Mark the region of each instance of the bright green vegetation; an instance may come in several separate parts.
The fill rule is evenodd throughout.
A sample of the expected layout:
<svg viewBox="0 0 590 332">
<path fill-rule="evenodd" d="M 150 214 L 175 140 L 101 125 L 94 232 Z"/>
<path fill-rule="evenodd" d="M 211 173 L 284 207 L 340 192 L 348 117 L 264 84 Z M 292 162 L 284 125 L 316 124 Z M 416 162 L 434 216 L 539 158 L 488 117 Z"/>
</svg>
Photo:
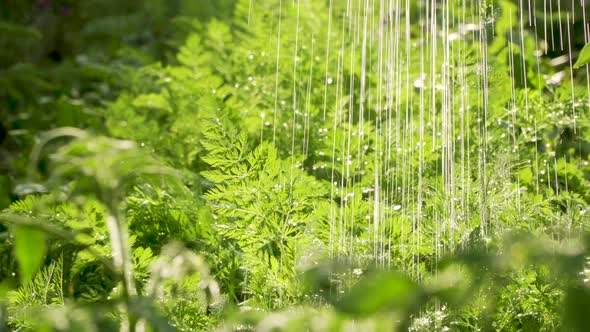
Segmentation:
<svg viewBox="0 0 590 332">
<path fill-rule="evenodd" d="M 486 1 L 400 1 L 238 0 L 232 1 L 152 0 L 136 5 L 114 0 L 60 1 L 6 1 L 0 7 L 0 331 L 407 331 L 586 331 L 590 308 L 590 112 L 588 64 L 590 54 L 584 38 L 585 12 L 579 2 L 490 0 Z"/>
</svg>

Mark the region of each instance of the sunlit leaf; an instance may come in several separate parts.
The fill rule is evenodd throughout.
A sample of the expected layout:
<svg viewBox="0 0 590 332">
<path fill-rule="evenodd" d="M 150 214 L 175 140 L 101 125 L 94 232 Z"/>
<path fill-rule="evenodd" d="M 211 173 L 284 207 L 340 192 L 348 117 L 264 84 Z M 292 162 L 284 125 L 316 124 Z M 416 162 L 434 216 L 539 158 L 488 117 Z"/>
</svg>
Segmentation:
<svg viewBox="0 0 590 332">
<path fill-rule="evenodd" d="M 578 68 L 586 64 L 590 63 L 590 43 L 589 43 L 584 46 L 584 47 L 580 53 L 580 54 L 575 64 L 574 63 L 574 68 Z"/>
<path fill-rule="evenodd" d="M 21 278 L 23 282 L 27 282 L 39 268 L 45 254 L 46 246 L 44 233 L 38 229 L 26 226 L 19 226 L 14 229 L 15 243 L 15 253 L 21 269 Z"/>
</svg>

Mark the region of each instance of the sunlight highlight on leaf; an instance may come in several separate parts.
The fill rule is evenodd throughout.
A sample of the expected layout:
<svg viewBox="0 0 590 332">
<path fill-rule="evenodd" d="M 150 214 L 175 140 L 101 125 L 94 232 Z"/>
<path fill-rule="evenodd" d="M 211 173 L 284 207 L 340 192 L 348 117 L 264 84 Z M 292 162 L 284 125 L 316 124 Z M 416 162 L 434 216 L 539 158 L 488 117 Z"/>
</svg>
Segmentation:
<svg viewBox="0 0 590 332">
<path fill-rule="evenodd" d="M 590 43 L 589 43 L 584 46 L 584 47 L 580 53 L 578 58 L 574 65 L 574 68 L 578 68 L 589 63 L 590 63 Z"/>
<path fill-rule="evenodd" d="M 46 246 L 44 233 L 40 230 L 32 227 L 24 226 L 17 226 L 14 228 L 15 244 L 15 253 L 18 260 L 21 271 L 21 280 L 24 282 L 28 282 L 41 265 L 43 259 L 45 255 Z"/>
</svg>

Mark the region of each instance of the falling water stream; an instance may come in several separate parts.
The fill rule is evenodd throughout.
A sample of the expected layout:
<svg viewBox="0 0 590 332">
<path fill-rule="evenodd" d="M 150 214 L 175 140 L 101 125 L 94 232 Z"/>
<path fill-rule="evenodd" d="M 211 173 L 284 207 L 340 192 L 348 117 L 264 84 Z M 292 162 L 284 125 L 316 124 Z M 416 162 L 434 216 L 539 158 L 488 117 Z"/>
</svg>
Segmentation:
<svg viewBox="0 0 590 332">
<path fill-rule="evenodd" d="M 520 165 L 531 166 L 537 195 L 545 185 L 556 192 L 566 189 L 557 177 L 557 162 L 562 156 L 553 154 L 552 161 L 539 155 L 553 146 L 539 146 L 534 136 L 534 159 L 521 161 L 515 157 L 525 143 L 518 137 L 539 132 L 531 98 L 534 90 L 547 92 L 569 80 L 571 85 L 571 105 L 567 108 L 575 129 L 580 100 L 575 89 L 573 63 L 578 52 L 572 47 L 574 22 L 582 22 L 585 42 L 590 36 L 584 0 L 505 0 L 326 0 L 326 12 L 308 13 L 308 0 L 277 0 L 273 22 L 274 58 L 276 67 L 272 116 L 272 141 L 279 145 L 278 135 L 289 135 L 292 158 L 291 168 L 303 167 L 308 157 L 320 160 L 313 169 L 327 169 L 331 204 L 327 212 L 330 224 L 329 249 L 331 256 L 362 254 L 354 229 L 365 225 L 369 232 L 371 259 L 381 266 L 395 266 L 394 247 L 405 254 L 413 265 L 411 274 L 419 279 L 424 270 L 434 270 L 439 258 L 463 245 L 471 234 L 486 238 L 497 218 L 498 197 L 496 189 L 516 183 L 501 199 L 512 202 L 520 209 L 522 189 L 517 174 Z M 325 35 L 300 33 L 310 15 L 328 15 Z M 280 67 L 285 63 L 292 63 L 290 96 L 282 95 Z M 309 145 L 317 135 L 331 141 L 331 150 L 313 151 Z M 549 55 L 557 70 L 553 73 L 540 63 Z M 287 15 L 294 15 L 297 27 L 286 29 L 284 25 Z M 502 73 L 494 66 L 506 57 L 509 73 Z M 319 112 L 324 125 L 318 128 L 311 120 L 313 112 Z M 530 128 L 518 128 L 517 119 L 523 117 L 533 123 Z M 299 58 L 310 54 L 312 60 L 309 66 L 299 65 Z M 316 111 L 310 100 L 323 94 L 322 103 Z M 289 53 L 281 49 L 281 40 L 292 40 Z M 499 133 L 499 128 L 506 128 L 500 142 L 488 132 Z M 250 0 L 249 10 L 254 13 L 261 0 Z M 279 123 L 285 112 L 290 114 L 290 124 Z M 586 100 L 590 89 L 590 79 L 586 68 Z M 500 113 L 497 100 L 509 96 Z M 424 254 L 432 256 L 422 268 Z M 314 72 L 319 70 L 324 72 L 320 81 Z M 359 211 L 365 213 L 364 219 L 356 218 Z M 290 107 L 281 103 L 291 97 Z"/>
</svg>

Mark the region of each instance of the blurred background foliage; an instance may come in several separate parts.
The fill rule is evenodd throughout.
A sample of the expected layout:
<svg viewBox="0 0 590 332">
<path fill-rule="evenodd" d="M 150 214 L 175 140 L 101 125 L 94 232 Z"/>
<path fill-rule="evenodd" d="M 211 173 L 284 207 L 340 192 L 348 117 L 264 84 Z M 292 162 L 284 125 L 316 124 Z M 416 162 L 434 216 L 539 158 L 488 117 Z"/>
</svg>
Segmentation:
<svg viewBox="0 0 590 332">
<path fill-rule="evenodd" d="M 231 20 L 234 1 L 216 1 L 200 0 L 194 1 L 172 0 L 127 1 L 7 0 L 0 4 L 0 169 L 3 175 L 1 179 L 3 191 L 0 206 L 5 208 L 9 202 L 7 198 L 13 179 L 24 175 L 29 152 L 34 142 L 35 135 L 44 130 L 62 126 L 76 126 L 104 132 L 102 115 L 95 109 L 114 99 L 123 88 L 127 88 L 132 80 L 132 72 L 151 63 L 175 63 L 175 54 L 189 33 L 199 25 L 205 25 L 210 19 Z"/>
</svg>

